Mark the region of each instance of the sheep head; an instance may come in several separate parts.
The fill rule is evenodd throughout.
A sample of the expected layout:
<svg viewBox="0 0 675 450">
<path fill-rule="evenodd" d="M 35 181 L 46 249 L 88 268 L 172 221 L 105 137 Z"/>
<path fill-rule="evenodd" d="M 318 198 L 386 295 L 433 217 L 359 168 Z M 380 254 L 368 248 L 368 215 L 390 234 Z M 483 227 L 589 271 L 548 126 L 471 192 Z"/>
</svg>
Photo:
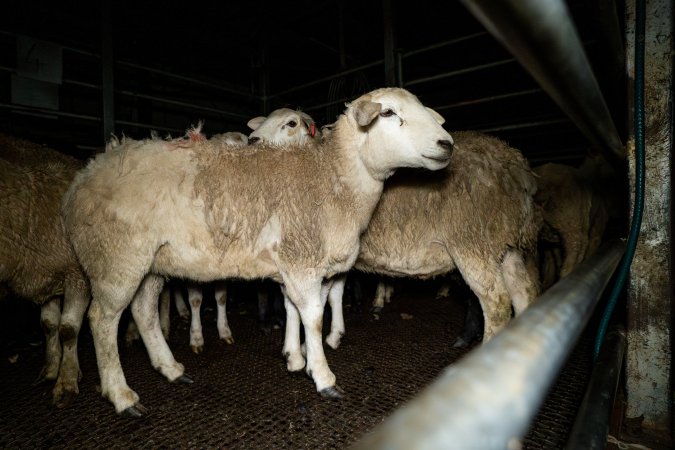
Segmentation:
<svg viewBox="0 0 675 450">
<path fill-rule="evenodd" d="M 305 113 L 285 108 L 274 110 L 268 117 L 262 116 L 253 118 L 248 122 L 248 126 L 254 131 L 249 135 L 249 144 L 263 143 L 278 144 L 294 143 L 303 144 L 320 138 L 320 132 L 311 116 Z"/>
<path fill-rule="evenodd" d="M 441 127 L 445 121 L 438 113 L 426 107 L 410 92 L 399 88 L 385 88 L 368 93 L 349 104 L 342 119 L 351 124 L 349 134 L 355 137 L 351 144 L 360 149 L 363 161 L 372 172 L 387 177 L 398 167 L 418 167 L 433 170 L 442 169 L 448 165 L 453 147 L 453 140 L 449 133 Z"/>
</svg>

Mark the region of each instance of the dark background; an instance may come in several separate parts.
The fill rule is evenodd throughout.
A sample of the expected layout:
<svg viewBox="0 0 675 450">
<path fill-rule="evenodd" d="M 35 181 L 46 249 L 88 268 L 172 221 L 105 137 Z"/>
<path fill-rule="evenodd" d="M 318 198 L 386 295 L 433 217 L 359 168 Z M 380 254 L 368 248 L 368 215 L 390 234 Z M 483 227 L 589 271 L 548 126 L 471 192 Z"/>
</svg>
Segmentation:
<svg viewBox="0 0 675 450">
<path fill-rule="evenodd" d="M 102 24 L 109 18 L 113 56 L 115 133 L 145 138 L 152 129 L 177 136 L 203 118 L 207 134 L 229 131 L 249 132 L 246 123 L 250 118 L 279 107 L 302 108 L 321 125 L 334 121 L 345 101 L 384 85 L 384 1 L 354 1 L 350 0 L 275 2 L 263 1 L 164 2 L 110 1 L 110 16 L 103 14 L 105 2 L 23 0 L 4 2 L 0 23 L 0 131 L 29 138 L 84 159 L 103 147 L 102 103 Z M 403 86 L 415 93 L 426 105 L 435 108 L 445 117 L 447 130 L 478 129 L 498 135 L 522 151 L 534 164 L 551 160 L 577 164 L 586 153 L 589 142 L 510 55 L 459 2 L 423 0 L 407 2 L 391 0 L 394 48 L 403 56 L 401 75 Z M 617 67 L 600 32 L 604 19 L 595 2 L 569 0 L 569 6 L 580 35 L 621 134 L 625 134 L 625 86 L 622 67 Z M 18 93 L 51 103 L 51 108 L 28 106 Z M 50 81 L 33 81 L 59 64 L 62 72 Z M 52 43 L 50 56 L 41 55 L 35 38 Z M 423 53 L 409 54 L 416 50 L 451 40 L 459 41 Z M 327 79 L 290 93 L 286 90 L 322 79 Z M 438 77 L 430 82 L 415 82 L 428 77 Z"/>
</svg>

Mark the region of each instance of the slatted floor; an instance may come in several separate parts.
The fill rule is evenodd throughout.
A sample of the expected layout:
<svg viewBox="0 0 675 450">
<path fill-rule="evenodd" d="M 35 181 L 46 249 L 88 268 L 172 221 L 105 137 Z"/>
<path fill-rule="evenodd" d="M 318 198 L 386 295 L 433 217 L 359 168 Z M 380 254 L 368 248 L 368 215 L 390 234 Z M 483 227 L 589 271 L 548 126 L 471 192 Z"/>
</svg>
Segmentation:
<svg viewBox="0 0 675 450">
<path fill-rule="evenodd" d="M 465 298 L 434 299 L 434 284 L 412 282 L 404 285 L 377 320 L 367 311 L 346 313 L 347 335 L 338 351 L 326 350 L 329 363 L 346 395 L 342 401 L 324 400 L 316 392 L 310 379 L 303 375 L 288 375 L 281 354 L 283 330 L 275 330 L 268 336 L 259 331 L 253 311 L 231 311 L 229 317 L 236 344 L 228 345 L 218 341 L 213 312 L 204 318 L 205 352 L 199 355 L 192 354 L 188 344 L 188 324 L 175 317 L 169 343 L 178 361 L 182 362 L 196 383 L 186 386 L 172 385 L 152 369 L 142 343 L 122 350 L 121 361 L 129 384 L 140 396 L 149 413 L 141 420 L 124 419 L 115 415 L 112 405 L 101 398 L 97 390 L 98 378 L 92 341 L 87 329 L 81 335 L 80 358 L 83 375 L 79 395 L 70 407 L 59 411 L 50 405 L 51 385 L 32 386 L 43 362 L 43 346 L 32 347 L 16 339 L 10 343 L 6 327 L 0 364 L 0 448 L 108 449 L 149 448 L 226 448 L 231 449 L 270 448 L 345 448 L 371 429 L 433 379 L 441 369 L 460 358 L 466 351 L 449 347 L 459 330 L 465 312 Z M 583 394 L 591 364 L 591 344 L 589 338 L 582 338 L 523 445 L 527 449 L 562 449 Z M 3 325 L 19 323 L 0 306 Z M 18 354 L 15 363 L 8 357 Z"/>
</svg>

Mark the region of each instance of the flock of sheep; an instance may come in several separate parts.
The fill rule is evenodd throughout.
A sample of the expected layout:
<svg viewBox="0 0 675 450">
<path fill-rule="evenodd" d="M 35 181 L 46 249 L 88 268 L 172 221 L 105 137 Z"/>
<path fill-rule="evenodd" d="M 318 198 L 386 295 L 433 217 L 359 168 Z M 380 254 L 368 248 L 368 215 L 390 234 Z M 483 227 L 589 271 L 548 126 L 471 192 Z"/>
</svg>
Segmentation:
<svg viewBox="0 0 675 450">
<path fill-rule="evenodd" d="M 126 383 L 117 348 L 118 325 L 123 311 L 130 305 L 134 324 L 147 349 L 152 366 L 172 382 L 193 382 L 167 346 L 169 296 L 162 292 L 167 277 L 203 282 L 220 280 L 216 292 L 219 337 L 234 343 L 225 310 L 226 279 L 272 279 L 282 285 L 287 318 L 283 350 L 289 371 L 307 370 L 321 395 L 338 399 L 342 394 L 323 352 L 322 319 L 326 301 L 332 309 L 332 324 L 325 343 L 336 349 L 345 330 L 341 301 L 349 269 L 397 277 L 433 278 L 457 270 L 477 297 L 484 315 L 484 340 L 489 339 L 532 302 L 541 290 L 566 274 L 598 246 L 607 221 L 607 205 L 588 183 L 588 171 L 550 164 L 532 171 L 520 152 L 493 137 L 474 132 L 449 133 L 441 126 L 445 120 L 404 89 L 384 88 L 354 99 L 334 124 L 319 131 L 309 115 L 284 108 L 250 121 L 251 136 L 229 132 L 206 139 L 198 126 L 179 139 L 111 140 L 104 151 L 85 164 L 45 147 L 0 134 L 0 281 L 14 292 L 41 305 L 41 319 L 46 337 L 46 360 L 40 379 L 55 380 L 53 402 L 64 407 L 78 391 L 79 367 L 76 342 L 86 309 L 96 350 L 102 393 L 120 414 L 137 418 L 145 413 L 138 396 Z M 188 289 L 192 316 L 190 343 L 196 353 L 203 345 L 199 308 L 202 294 L 197 284 Z M 544 252 L 541 240 L 562 244 Z M 301 345 L 300 326 L 305 330 L 305 345 Z"/>
</svg>

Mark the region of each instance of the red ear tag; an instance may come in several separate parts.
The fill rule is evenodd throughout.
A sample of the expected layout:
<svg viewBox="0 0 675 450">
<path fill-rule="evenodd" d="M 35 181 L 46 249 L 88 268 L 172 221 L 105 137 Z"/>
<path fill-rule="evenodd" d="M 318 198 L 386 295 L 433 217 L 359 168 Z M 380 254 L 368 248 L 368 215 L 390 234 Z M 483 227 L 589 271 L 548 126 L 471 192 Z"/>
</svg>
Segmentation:
<svg viewBox="0 0 675 450">
<path fill-rule="evenodd" d="M 311 126 L 310 130 L 310 134 L 313 138 L 315 136 L 316 132 L 316 128 L 315 123 L 312 123 Z"/>
</svg>

